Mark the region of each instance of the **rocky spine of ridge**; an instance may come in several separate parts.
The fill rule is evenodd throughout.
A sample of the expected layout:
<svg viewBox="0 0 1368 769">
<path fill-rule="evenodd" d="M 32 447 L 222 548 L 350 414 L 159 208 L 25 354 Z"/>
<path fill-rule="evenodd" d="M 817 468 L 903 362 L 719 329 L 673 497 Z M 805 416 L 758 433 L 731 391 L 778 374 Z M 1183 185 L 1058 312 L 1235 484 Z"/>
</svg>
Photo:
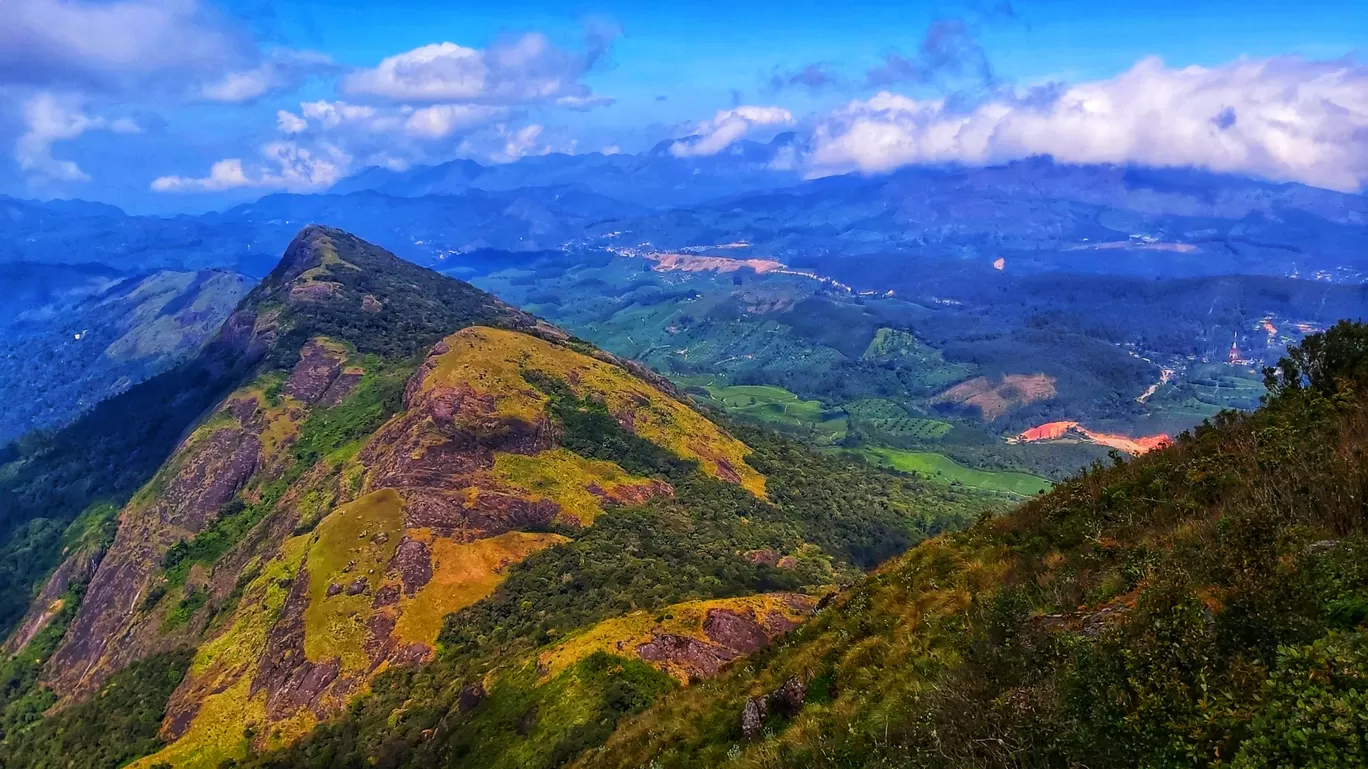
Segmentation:
<svg viewBox="0 0 1368 769">
<path fill-rule="evenodd" d="M 413 354 L 450 331 L 436 324 L 463 320 L 534 329 L 542 325 L 535 319 L 462 282 L 436 275 L 337 229 L 309 225 L 294 239 L 277 268 L 243 300 L 199 357 L 187 365 L 205 378 L 221 381 L 226 393 L 278 360 L 293 363 L 282 391 L 292 404 L 282 411 L 264 408 L 259 396 L 232 395 L 216 413 L 235 424 L 205 436 L 189 432 L 158 475 L 121 511 L 119 531 L 107 553 L 72 553 L 45 587 L 41 597 L 59 596 L 73 576 L 90 577 L 83 604 L 48 668 L 47 684 L 66 698 L 82 698 L 131 661 L 172 647 L 185 639 L 152 631 L 138 616 L 171 545 L 205 530 L 257 472 L 279 472 L 280 445 L 272 445 L 272 430 L 288 433 L 316 405 L 336 405 L 363 372 L 344 366 L 340 348 L 312 342 L 318 331 L 332 331 L 341 343 L 363 350 L 378 346 L 365 327 L 346 322 L 351 315 L 371 318 L 376 328 L 403 332 L 377 335 L 390 355 Z M 12 644 L 34 636 L 51 618 L 51 601 L 45 606 L 35 601 Z M 403 322 L 386 315 L 433 313 L 433 321 Z"/>
<path fill-rule="evenodd" d="M 334 717 L 384 669 L 431 660 L 444 617 L 491 595 L 514 564 L 586 527 L 616 504 L 636 504 L 675 492 L 665 480 L 634 476 L 610 461 L 586 458 L 562 447 L 552 408 L 555 397 L 598 404 L 622 429 L 763 500 L 766 479 L 746 463 L 750 449 L 680 400 L 668 383 L 462 283 L 413 266 L 339 231 L 311 226 L 300 233 L 275 271 L 246 298 L 194 366 L 223 382 L 224 395 L 183 437 L 163 466 L 119 511 L 117 532 L 107 548 L 73 551 L 47 584 L 9 645 L 18 649 L 53 620 L 67 586 L 89 579 L 83 600 L 43 672 L 42 683 L 59 696 L 58 709 L 86 699 L 133 662 L 188 647 L 198 651 L 168 706 L 161 733 L 168 747 L 135 767 L 239 749 L 243 719 L 253 726 L 257 750 L 289 744 L 321 721 Z M 637 640 L 641 660 L 689 675 L 714 672 L 721 663 L 760 646 L 799 621 L 797 599 L 750 620 L 719 608 L 698 641 L 679 633 Z"/>
</svg>

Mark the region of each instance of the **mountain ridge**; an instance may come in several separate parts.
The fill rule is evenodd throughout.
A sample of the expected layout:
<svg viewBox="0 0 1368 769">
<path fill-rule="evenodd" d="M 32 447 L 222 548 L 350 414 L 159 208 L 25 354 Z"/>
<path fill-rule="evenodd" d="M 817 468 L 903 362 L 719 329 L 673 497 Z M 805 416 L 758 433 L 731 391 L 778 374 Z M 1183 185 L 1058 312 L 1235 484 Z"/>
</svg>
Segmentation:
<svg viewBox="0 0 1368 769">
<path fill-rule="evenodd" d="M 116 414 L 177 438 L 145 478 L 129 467 L 93 507 L 78 497 L 48 510 L 61 535 L 46 552 L 63 556 L 23 618 L 8 616 L 15 688 L 0 699 L 0 752 L 24 767 L 45 753 L 56 729 L 77 747 L 152 765 L 207 766 L 290 748 L 326 730 L 364 691 L 390 691 L 397 679 L 446 669 L 461 681 L 484 669 L 491 698 L 545 696 L 568 680 L 591 679 L 590 700 L 608 697 L 616 681 L 654 694 L 756 650 L 798 624 L 818 599 L 796 595 L 851 578 L 880 554 L 981 509 L 979 499 L 820 457 L 750 432 L 745 444 L 660 379 L 455 279 L 435 274 L 333 228 L 307 226 L 194 362 L 126 393 L 122 402 L 58 435 L 58 447 L 73 444 Z M 604 642 L 636 645 L 630 668 L 602 668 L 602 653 L 548 650 L 559 661 L 553 678 L 501 678 L 508 662 L 531 664 L 568 631 L 593 626 Z M 76 461 L 56 449 L 17 460 L 35 482 Z M 698 618 L 684 623 L 609 622 L 642 605 Z M 106 712 L 120 691 L 148 691 L 152 709 Z M 121 747 L 91 725 L 127 716 L 135 721 Z M 97 480 L 109 475 L 95 454 L 81 465 Z M 648 559 L 631 555 L 642 546 L 662 554 Z M 617 576 L 575 575 L 606 567 Z M 579 724 L 585 714 L 558 714 Z"/>
</svg>

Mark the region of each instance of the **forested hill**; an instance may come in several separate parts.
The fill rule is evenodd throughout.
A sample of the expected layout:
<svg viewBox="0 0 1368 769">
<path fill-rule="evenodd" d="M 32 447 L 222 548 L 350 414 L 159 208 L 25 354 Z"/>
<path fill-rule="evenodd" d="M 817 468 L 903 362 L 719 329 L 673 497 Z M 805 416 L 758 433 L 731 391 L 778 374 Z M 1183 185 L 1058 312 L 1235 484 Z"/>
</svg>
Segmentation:
<svg viewBox="0 0 1368 769">
<path fill-rule="evenodd" d="M 151 767 L 453 765 L 556 767 L 606 740 L 620 718 L 643 709 L 669 691 L 705 680 L 799 626 L 840 586 L 914 543 L 984 515 L 999 499 L 833 458 L 760 430 L 734 427 L 700 410 L 660 377 L 593 347 L 460 281 L 420 268 L 338 230 L 311 226 L 299 234 L 276 269 L 247 296 L 198 358 L 105 404 L 49 442 L 1 459 L 4 655 L 0 670 L 0 767 Z"/>
<path fill-rule="evenodd" d="M 1166 449 L 1109 467 L 1097 467 L 1007 515 L 919 545 L 837 599 L 831 607 L 772 651 L 705 687 L 679 692 L 619 728 L 603 747 L 578 757 L 576 767 L 1240 767 L 1343 767 L 1368 765 L 1368 400 L 1368 326 L 1345 322 L 1295 348 L 1268 377 L 1271 396 L 1255 414 L 1226 413 Z"/>
</svg>

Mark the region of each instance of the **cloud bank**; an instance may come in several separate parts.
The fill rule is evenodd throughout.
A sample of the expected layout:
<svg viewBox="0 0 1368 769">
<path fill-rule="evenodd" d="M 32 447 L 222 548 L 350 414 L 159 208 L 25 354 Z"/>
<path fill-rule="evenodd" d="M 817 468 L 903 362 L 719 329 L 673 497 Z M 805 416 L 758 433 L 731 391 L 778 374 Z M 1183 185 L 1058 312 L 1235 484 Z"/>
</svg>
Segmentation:
<svg viewBox="0 0 1368 769">
<path fill-rule="evenodd" d="M 775 106 L 742 106 L 720 111 L 710 120 L 699 124 L 695 130 L 695 135 L 675 142 L 670 147 L 671 154 L 680 158 L 716 155 L 736 141 L 742 138 L 756 128 L 791 124 L 795 122 L 792 114 L 786 109 Z"/>
<path fill-rule="evenodd" d="M 87 114 L 77 99 L 61 99 L 44 91 L 29 99 L 22 107 L 26 129 L 16 142 L 14 156 L 21 170 L 30 173 L 34 179 L 45 181 L 70 182 L 86 181 L 90 178 L 74 161 L 57 159 L 52 155 L 52 146 L 55 142 L 74 139 L 88 131 L 103 130 L 119 133 L 136 133 L 140 130 L 134 122 L 126 118 L 112 120 Z"/>
<path fill-rule="evenodd" d="M 579 109 L 607 103 L 579 81 L 607 51 L 613 36 L 590 33 L 588 50 L 578 54 L 555 47 L 543 33 L 528 33 L 521 36 L 502 38 L 482 51 L 448 42 L 430 44 L 382 60 L 376 67 L 352 73 L 342 80 L 341 91 L 348 96 L 379 98 L 396 102 L 427 103 L 534 104 L 552 103 Z"/>
<path fill-rule="evenodd" d="M 201 71 L 221 67 L 250 58 L 255 44 L 237 33 L 210 8 L 196 0 L 117 0 L 111 3 L 74 0 L 6 0 L 0 3 L 0 82 L 44 87 L 57 86 L 77 87 L 112 86 L 125 77 L 147 76 L 170 71 Z"/>
<path fill-rule="evenodd" d="M 852 101 L 818 120 L 808 167 L 812 176 L 858 171 L 875 174 L 911 164 L 960 163 L 980 166 L 1036 155 L 1050 155 L 1060 162 L 1183 166 L 1304 183 L 1344 191 L 1358 191 L 1368 180 L 1368 68 L 1347 61 L 1317 62 L 1296 58 L 1238 61 L 1219 67 L 1170 68 L 1151 57 L 1111 80 L 999 93 L 968 110 L 956 109 L 946 99 L 918 99 L 885 91 L 867 99 Z"/>
</svg>

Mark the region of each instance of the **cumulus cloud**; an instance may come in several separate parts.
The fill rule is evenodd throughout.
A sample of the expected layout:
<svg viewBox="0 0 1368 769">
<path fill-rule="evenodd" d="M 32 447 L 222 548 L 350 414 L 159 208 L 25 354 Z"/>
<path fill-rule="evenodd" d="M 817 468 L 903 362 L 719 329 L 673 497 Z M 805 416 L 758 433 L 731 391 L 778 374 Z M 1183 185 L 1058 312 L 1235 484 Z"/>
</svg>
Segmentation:
<svg viewBox="0 0 1368 769">
<path fill-rule="evenodd" d="M 303 118 L 287 110 L 282 109 L 277 111 L 277 130 L 282 134 L 287 136 L 297 134 L 305 131 L 308 127 L 308 122 Z"/>
<path fill-rule="evenodd" d="M 250 55 L 254 44 L 227 24 L 210 8 L 197 0 L 117 0 L 108 3 L 89 0 L 5 0 L 0 3 L 0 82 L 38 86 L 109 86 L 128 76 L 148 76 L 156 73 L 198 71 L 221 67 Z"/>
<path fill-rule="evenodd" d="M 698 125 L 694 136 L 678 141 L 671 145 L 670 152 L 676 157 L 691 157 L 715 155 L 758 127 L 794 124 L 794 118 L 788 110 L 775 106 L 758 106 L 745 105 L 719 111 L 713 118 Z"/>
<path fill-rule="evenodd" d="M 40 92 L 26 101 L 22 108 L 25 130 L 15 143 L 14 156 L 20 168 L 34 178 L 43 180 L 73 182 L 86 181 L 90 178 L 74 161 L 55 158 L 52 153 L 52 146 L 55 142 L 74 139 L 89 131 L 104 130 L 120 133 L 135 133 L 140 130 L 134 122 L 126 118 L 112 120 L 87 114 L 76 97 L 60 97 L 48 92 Z"/>
<path fill-rule="evenodd" d="M 553 103 L 579 108 L 604 104 L 580 80 L 608 50 L 616 33 L 597 28 L 590 31 L 586 52 L 575 53 L 554 46 L 544 34 L 532 33 L 498 39 L 486 49 L 475 49 L 448 42 L 429 44 L 382 60 L 377 67 L 355 72 L 343 79 L 342 88 L 347 95 L 373 97 L 399 102 L 436 103 L 528 104 Z"/>
<path fill-rule="evenodd" d="M 302 147 L 291 141 L 269 142 L 261 148 L 262 160 L 249 167 L 239 158 L 223 159 L 213 164 L 208 175 L 203 177 L 165 176 L 155 179 L 150 186 L 155 192 L 192 193 L 215 192 L 248 187 L 266 190 L 285 190 L 295 192 L 306 192 L 324 189 L 339 180 L 351 161 L 351 157 L 338 148 L 325 145 L 322 152 Z"/>
<path fill-rule="evenodd" d="M 272 93 L 297 89 L 310 77 L 336 72 L 339 68 L 327 55 L 308 51 L 277 50 L 271 52 L 257 65 L 247 69 L 232 71 L 201 84 L 199 97 L 208 101 L 236 104 L 248 103 Z"/>
<path fill-rule="evenodd" d="M 404 125 L 405 132 L 410 136 L 429 139 L 441 139 L 483 125 L 507 112 L 503 108 L 485 105 L 442 104 L 417 109 L 407 116 Z"/>
<path fill-rule="evenodd" d="M 909 164 L 954 162 L 979 165 L 1044 154 L 1069 163 L 1130 163 L 1155 166 L 1188 166 L 1353 191 L 1368 183 L 1368 68 L 1347 61 L 1317 62 L 1294 58 L 1237 61 L 1220 67 L 1171 68 L 1151 57 L 1112 79 L 998 95 L 964 111 L 941 99 L 916 99 L 884 91 L 867 100 L 855 100 L 823 118 L 816 129 L 809 165 L 813 176 L 855 170 L 876 173 Z"/>
</svg>

